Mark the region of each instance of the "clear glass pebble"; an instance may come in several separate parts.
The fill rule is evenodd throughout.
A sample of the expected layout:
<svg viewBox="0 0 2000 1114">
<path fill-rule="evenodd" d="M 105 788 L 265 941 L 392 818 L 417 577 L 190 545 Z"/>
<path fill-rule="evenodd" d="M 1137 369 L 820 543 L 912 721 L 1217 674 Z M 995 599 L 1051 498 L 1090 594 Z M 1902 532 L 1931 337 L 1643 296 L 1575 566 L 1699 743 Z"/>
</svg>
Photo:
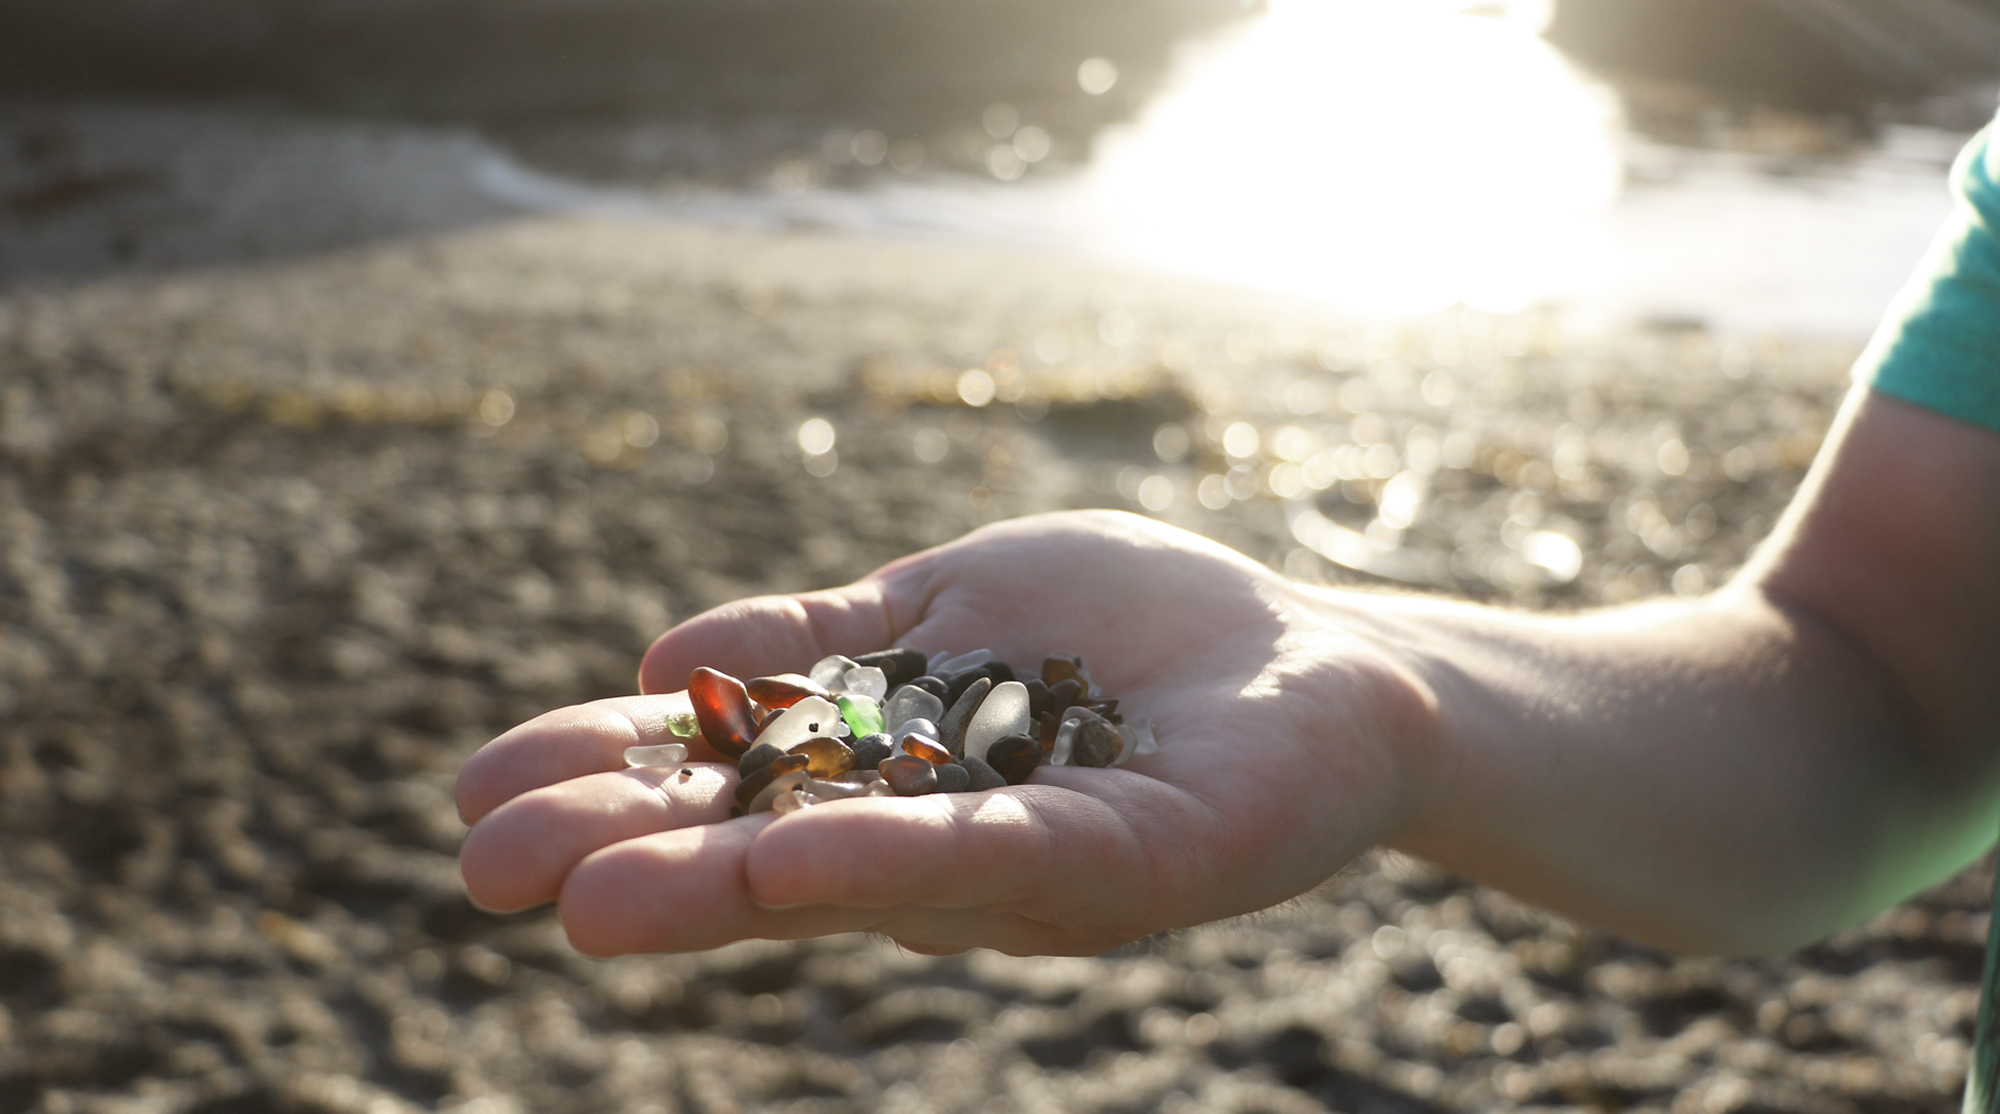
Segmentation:
<svg viewBox="0 0 2000 1114">
<path fill-rule="evenodd" d="M 912 685 L 904 685 L 888 698 L 883 707 L 885 730 L 893 734 L 899 731 L 903 724 L 916 720 L 924 720 L 931 724 L 933 737 L 936 731 L 935 723 L 942 718 L 946 709 L 942 700 L 932 693 Z"/>
<path fill-rule="evenodd" d="M 1055 738 L 1048 764 L 1053 765 L 1073 765 L 1073 746 L 1077 725 L 1087 720 L 1103 722 L 1103 717 L 1081 706 L 1074 706 L 1064 711 L 1064 718 Z"/>
<path fill-rule="evenodd" d="M 914 734 L 922 737 L 933 743 L 940 742 L 942 735 L 941 730 L 935 722 L 924 718 L 906 720 L 901 726 L 891 733 L 893 737 L 899 740 L 905 736 Z"/>
<path fill-rule="evenodd" d="M 623 753 L 623 758 L 629 768 L 673 766 L 685 762 L 689 754 L 688 746 L 679 743 L 634 746 L 626 748 Z"/>
<path fill-rule="evenodd" d="M 842 678 L 842 687 L 839 691 L 852 695 L 865 696 L 875 701 L 880 701 L 886 698 L 888 690 L 887 676 L 881 668 L 869 666 L 858 666 L 847 671 Z"/>
<path fill-rule="evenodd" d="M 830 655 L 814 665 L 808 675 L 811 681 L 830 691 L 841 692 L 841 685 L 847 672 L 858 667 L 858 663 L 847 657 L 840 655 Z"/>
<path fill-rule="evenodd" d="M 809 774 L 803 769 L 780 775 L 772 780 L 751 802 L 745 809 L 746 813 L 757 813 L 771 808 L 777 797 L 792 790 L 801 788 L 807 785 L 811 779 Z"/>
<path fill-rule="evenodd" d="M 995 655 L 990 649 L 979 649 L 954 656 L 945 657 L 941 662 L 934 662 L 930 670 L 932 674 L 941 675 L 958 672 L 991 662 Z"/>
<path fill-rule="evenodd" d="M 769 810 L 779 814 L 795 812 L 818 803 L 818 798 L 803 788 L 794 788 L 774 796 Z"/>
<path fill-rule="evenodd" d="M 984 760 L 988 749 L 994 742 L 1009 735 L 1028 733 L 1031 724 L 1029 695 L 1026 686 L 1018 682 L 1011 681 L 995 686 L 979 706 L 967 727 L 965 738 L 964 755 Z"/>
</svg>

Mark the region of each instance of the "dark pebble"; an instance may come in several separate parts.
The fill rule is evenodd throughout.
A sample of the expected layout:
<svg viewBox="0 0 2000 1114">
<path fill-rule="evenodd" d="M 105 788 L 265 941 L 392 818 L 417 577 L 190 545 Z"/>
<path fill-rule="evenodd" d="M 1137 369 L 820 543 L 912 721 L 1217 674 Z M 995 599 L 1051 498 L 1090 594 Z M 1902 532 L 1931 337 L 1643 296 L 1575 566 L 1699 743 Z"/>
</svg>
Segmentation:
<svg viewBox="0 0 2000 1114">
<path fill-rule="evenodd" d="M 883 760 L 895 753 L 893 738 L 885 733 L 876 733 L 861 738 L 855 741 L 851 748 L 854 754 L 856 768 L 865 769 L 875 768 Z"/>
<path fill-rule="evenodd" d="M 927 656 L 920 650 L 905 647 L 881 651 L 857 656 L 854 660 L 861 666 L 870 666 L 881 669 L 887 678 L 890 689 L 909 682 L 925 673 L 927 666 Z"/>
<path fill-rule="evenodd" d="M 1124 739 L 1112 724 L 1096 720 L 1086 720 L 1077 725 L 1071 754 L 1073 765 L 1100 768 L 1111 766 L 1124 747 Z"/>
<path fill-rule="evenodd" d="M 942 736 L 939 741 L 955 758 L 963 757 L 965 735 L 971 719 L 993 686 L 993 681 L 981 675 L 955 698 L 939 725 Z"/>
<path fill-rule="evenodd" d="M 1015 785 L 1024 783 L 1028 777 L 1042 762 L 1043 748 L 1035 738 L 1025 735 L 1011 735 L 995 741 L 988 750 L 985 762 L 1006 784 Z M 978 759 L 968 759 L 968 764 Z"/>
<path fill-rule="evenodd" d="M 989 764 L 979 758 L 969 756 L 963 760 L 962 768 L 968 772 L 968 782 L 965 791 L 975 792 L 1004 787 L 1008 784 L 1005 778 Z"/>
<path fill-rule="evenodd" d="M 891 757 L 879 763 L 878 771 L 899 796 L 915 796 L 927 794 L 936 790 L 938 782 L 937 767 L 920 758 L 905 754 Z"/>
<path fill-rule="evenodd" d="M 1051 684 L 1048 708 L 1060 719 L 1066 709 L 1077 704 L 1083 699 L 1085 692 L 1083 685 L 1074 678 L 1070 678 Z"/>
<path fill-rule="evenodd" d="M 1040 718 L 1038 741 L 1045 755 L 1052 751 L 1055 739 L 1060 729 L 1060 724 L 1057 712 L 1050 711 L 1042 714 Z"/>
<path fill-rule="evenodd" d="M 963 693 L 973 685 L 982 680 L 990 681 L 982 666 L 956 673 L 946 678 L 947 690 L 945 701 L 948 708 L 954 705 Z"/>
<path fill-rule="evenodd" d="M 954 793 L 965 792 L 970 788 L 971 772 L 964 766 L 954 762 L 936 767 L 936 791 L 946 793 Z"/>
<path fill-rule="evenodd" d="M 1043 713 L 1049 710 L 1050 690 L 1047 684 L 1038 678 L 1030 678 L 1023 683 L 1028 693 L 1031 720 L 1039 721 Z"/>
<path fill-rule="evenodd" d="M 739 760 L 739 775 L 744 778 L 748 778 L 785 752 L 773 745 L 768 743 L 760 743 L 747 750 Z"/>
<path fill-rule="evenodd" d="M 1004 661 L 996 659 L 980 667 L 984 672 L 996 685 L 1016 680 L 1017 676 L 1010 664 Z"/>
<path fill-rule="evenodd" d="M 931 693 L 949 705 L 949 688 L 944 679 L 930 675 L 924 675 L 913 679 L 908 683 Z"/>
<path fill-rule="evenodd" d="M 735 798 L 739 804 L 747 807 L 752 800 L 777 777 L 787 773 L 807 769 L 810 760 L 807 755 L 799 753 L 786 753 L 778 756 L 751 775 L 741 780 L 735 790 Z"/>
</svg>

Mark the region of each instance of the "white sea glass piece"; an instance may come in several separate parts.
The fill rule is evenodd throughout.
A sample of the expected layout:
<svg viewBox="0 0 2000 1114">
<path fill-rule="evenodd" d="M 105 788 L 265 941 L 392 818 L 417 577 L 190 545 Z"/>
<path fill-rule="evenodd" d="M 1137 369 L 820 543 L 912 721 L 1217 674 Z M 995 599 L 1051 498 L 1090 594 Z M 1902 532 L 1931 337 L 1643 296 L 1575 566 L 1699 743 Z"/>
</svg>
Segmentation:
<svg viewBox="0 0 2000 1114">
<path fill-rule="evenodd" d="M 745 811 L 750 814 L 768 810 L 779 795 L 804 786 L 811 780 L 809 774 L 802 769 L 777 776 L 755 796 Z"/>
<path fill-rule="evenodd" d="M 814 737 L 845 738 L 850 732 L 835 703 L 820 697 L 805 697 L 774 719 L 757 737 L 757 744 L 770 743 L 782 751 L 788 751 Z"/>
<path fill-rule="evenodd" d="M 878 702 L 886 698 L 888 690 L 887 676 L 880 668 L 869 666 L 859 666 L 848 671 L 843 678 L 844 692 L 848 694 L 866 696 Z"/>
<path fill-rule="evenodd" d="M 994 653 L 989 649 L 978 649 L 945 659 L 930 670 L 933 674 L 942 675 L 958 672 L 988 663 L 994 659 Z"/>
<path fill-rule="evenodd" d="M 809 672 L 809 679 L 823 688 L 836 692 L 842 691 L 840 685 L 847 672 L 858 667 L 858 663 L 847 657 L 840 655 L 830 655 L 816 663 Z"/>
<path fill-rule="evenodd" d="M 774 797 L 771 803 L 771 811 L 780 814 L 794 812 L 817 804 L 819 799 L 804 788 L 800 787 L 783 792 Z"/>
<path fill-rule="evenodd" d="M 839 800 L 869 795 L 869 787 L 875 782 L 847 781 L 831 781 L 813 780 L 806 789 L 819 800 Z M 876 780 L 880 780 L 878 774 Z"/>
<path fill-rule="evenodd" d="M 1019 682 L 1009 681 L 994 687 L 976 711 L 966 729 L 964 753 L 966 757 L 976 757 L 984 761 L 993 742 L 1010 735 L 1027 733 L 1031 724 L 1029 695 L 1026 686 Z"/>
<path fill-rule="evenodd" d="M 932 735 L 936 733 L 935 723 L 943 717 L 945 708 L 942 700 L 932 693 L 912 685 L 904 685 L 884 703 L 882 711 L 886 730 L 893 735 L 898 732 L 902 724 L 919 719 L 932 723 Z"/>
<path fill-rule="evenodd" d="M 894 740 L 900 741 L 903 737 L 915 734 L 935 744 L 940 742 L 941 732 L 937 724 L 927 719 L 919 718 L 906 721 L 897 729 L 889 732 Z"/>
<path fill-rule="evenodd" d="M 624 760 L 630 768 L 673 766 L 686 761 L 689 754 L 688 746 L 680 743 L 635 746 L 626 748 L 623 753 Z"/>
<path fill-rule="evenodd" d="M 1128 721 L 1117 726 L 1127 744 L 1112 765 L 1117 766 L 1124 765 L 1133 758 L 1157 753 L 1158 745 L 1153 732 L 1153 722 L 1149 720 L 1137 721 Z"/>
</svg>

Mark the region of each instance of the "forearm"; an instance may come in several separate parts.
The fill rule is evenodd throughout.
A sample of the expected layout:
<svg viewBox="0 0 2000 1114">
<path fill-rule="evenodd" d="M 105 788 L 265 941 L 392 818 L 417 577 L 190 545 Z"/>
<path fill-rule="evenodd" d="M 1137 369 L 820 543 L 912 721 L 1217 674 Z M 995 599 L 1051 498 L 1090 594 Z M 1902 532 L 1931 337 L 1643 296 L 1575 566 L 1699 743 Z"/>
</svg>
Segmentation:
<svg viewBox="0 0 2000 1114">
<path fill-rule="evenodd" d="M 1752 584 L 1713 597 L 1587 617 L 1540 618 L 1433 601 L 1354 597 L 1333 605 L 1367 612 L 1364 624 L 1394 645 L 1436 704 L 1435 730 L 1406 746 L 1402 820 L 1387 841 L 1463 874 L 1636 939 L 1678 950 L 1743 952 L 1795 946 L 1847 925 L 1956 869 L 1992 840 L 1996 819 L 1993 762 L 1980 756 L 1946 763 L 1914 733 L 1912 711 L 1891 678 L 1840 631 L 1806 610 L 1778 605 Z"/>
</svg>

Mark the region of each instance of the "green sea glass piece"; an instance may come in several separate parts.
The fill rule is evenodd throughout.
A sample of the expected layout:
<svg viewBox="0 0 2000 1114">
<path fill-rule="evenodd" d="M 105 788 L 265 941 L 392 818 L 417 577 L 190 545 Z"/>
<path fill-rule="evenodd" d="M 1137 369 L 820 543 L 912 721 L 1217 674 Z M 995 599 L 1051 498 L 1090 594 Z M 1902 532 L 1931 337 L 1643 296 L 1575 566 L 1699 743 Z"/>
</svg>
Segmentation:
<svg viewBox="0 0 2000 1114">
<path fill-rule="evenodd" d="M 837 704 L 843 718 L 856 739 L 883 732 L 885 728 L 880 704 L 869 696 L 848 694 L 837 697 Z"/>
</svg>

